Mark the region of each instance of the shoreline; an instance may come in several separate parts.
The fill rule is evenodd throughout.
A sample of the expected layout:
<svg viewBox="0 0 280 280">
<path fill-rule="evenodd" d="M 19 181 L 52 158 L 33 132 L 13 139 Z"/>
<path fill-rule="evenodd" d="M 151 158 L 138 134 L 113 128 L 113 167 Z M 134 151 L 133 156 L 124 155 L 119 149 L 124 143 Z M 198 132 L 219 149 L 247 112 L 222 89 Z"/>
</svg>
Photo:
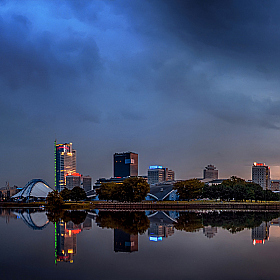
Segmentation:
<svg viewBox="0 0 280 280">
<path fill-rule="evenodd" d="M 274 211 L 280 211 L 280 202 L 216 202 L 200 201 L 202 202 L 192 201 L 189 202 L 185 201 L 153 202 L 104 202 L 97 201 L 95 202 L 67 202 L 60 208 L 67 210 L 94 210 L 92 209 L 115 211 L 128 211 L 161 210 L 204 210 L 237 210 Z M 41 209 L 48 210 L 49 208 L 45 202 L 20 203 L 14 202 L 0 202 L 0 208 L 21 209 Z"/>
</svg>

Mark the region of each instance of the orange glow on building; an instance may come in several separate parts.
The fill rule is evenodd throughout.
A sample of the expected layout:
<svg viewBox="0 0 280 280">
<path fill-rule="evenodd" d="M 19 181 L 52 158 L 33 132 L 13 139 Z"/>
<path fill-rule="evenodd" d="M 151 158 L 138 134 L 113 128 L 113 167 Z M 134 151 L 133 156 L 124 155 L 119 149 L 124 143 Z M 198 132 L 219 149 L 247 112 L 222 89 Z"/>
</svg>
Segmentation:
<svg viewBox="0 0 280 280">
<path fill-rule="evenodd" d="M 254 162 L 254 166 L 265 166 L 265 163 L 260 163 Z"/>
</svg>

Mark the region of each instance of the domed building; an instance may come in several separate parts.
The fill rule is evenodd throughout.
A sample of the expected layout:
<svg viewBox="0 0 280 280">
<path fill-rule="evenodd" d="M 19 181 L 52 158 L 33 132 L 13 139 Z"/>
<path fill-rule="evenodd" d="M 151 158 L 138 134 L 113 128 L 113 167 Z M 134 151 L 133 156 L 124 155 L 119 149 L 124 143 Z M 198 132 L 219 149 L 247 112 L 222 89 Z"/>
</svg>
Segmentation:
<svg viewBox="0 0 280 280">
<path fill-rule="evenodd" d="M 45 200 L 48 194 L 54 190 L 50 188 L 50 187 L 47 182 L 41 179 L 32 179 L 32 180 L 28 182 L 22 190 L 13 196 L 11 198 L 15 200 L 32 201 Z"/>
</svg>

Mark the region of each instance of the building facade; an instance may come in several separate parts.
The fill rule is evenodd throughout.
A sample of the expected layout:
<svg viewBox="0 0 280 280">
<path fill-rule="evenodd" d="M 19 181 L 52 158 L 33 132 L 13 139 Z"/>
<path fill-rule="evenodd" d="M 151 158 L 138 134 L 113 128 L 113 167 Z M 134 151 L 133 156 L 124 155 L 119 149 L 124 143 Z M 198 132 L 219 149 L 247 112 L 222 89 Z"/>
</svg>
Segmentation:
<svg viewBox="0 0 280 280">
<path fill-rule="evenodd" d="M 138 176 L 138 154 L 136 153 L 130 152 L 126 152 L 124 153 L 115 153 L 114 156 L 114 177 L 121 177 L 119 178 L 134 176 Z"/>
<path fill-rule="evenodd" d="M 270 167 L 266 165 L 264 164 L 266 163 L 260 163 L 254 162 L 253 166 L 252 167 L 252 181 L 257 184 L 258 184 L 265 190 L 269 190 L 270 188 Z"/>
<path fill-rule="evenodd" d="M 82 179 L 82 175 L 78 173 L 73 173 L 66 176 L 66 187 L 71 190 L 75 187 L 81 187 Z"/>
<path fill-rule="evenodd" d="M 150 166 L 148 170 L 148 183 L 151 184 L 155 184 L 167 181 L 174 181 L 175 179 L 175 172 L 166 168 L 161 167 L 163 166 Z"/>
<path fill-rule="evenodd" d="M 92 178 L 89 176 L 83 176 L 82 180 L 82 184 L 83 188 L 85 191 L 86 192 L 92 190 Z"/>
<path fill-rule="evenodd" d="M 59 191 L 60 192 L 66 185 L 66 176 L 76 172 L 76 150 L 72 150 L 72 143 L 57 144 L 56 140 L 55 142 L 54 153 L 55 153 L 54 157 L 55 175 L 55 189 Z"/>
<path fill-rule="evenodd" d="M 211 165 L 209 165 L 206 167 L 205 168 L 203 171 L 203 179 L 218 179 L 218 171 L 215 166 L 210 164 Z"/>
</svg>

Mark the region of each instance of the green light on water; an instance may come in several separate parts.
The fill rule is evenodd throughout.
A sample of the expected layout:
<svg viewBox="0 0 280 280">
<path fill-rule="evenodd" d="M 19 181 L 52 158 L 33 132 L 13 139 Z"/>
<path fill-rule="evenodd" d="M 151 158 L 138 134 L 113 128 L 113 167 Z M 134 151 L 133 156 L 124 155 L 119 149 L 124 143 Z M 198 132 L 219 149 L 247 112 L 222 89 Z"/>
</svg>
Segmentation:
<svg viewBox="0 0 280 280">
<path fill-rule="evenodd" d="M 57 224 L 55 221 L 55 264 L 57 264 Z"/>
</svg>

